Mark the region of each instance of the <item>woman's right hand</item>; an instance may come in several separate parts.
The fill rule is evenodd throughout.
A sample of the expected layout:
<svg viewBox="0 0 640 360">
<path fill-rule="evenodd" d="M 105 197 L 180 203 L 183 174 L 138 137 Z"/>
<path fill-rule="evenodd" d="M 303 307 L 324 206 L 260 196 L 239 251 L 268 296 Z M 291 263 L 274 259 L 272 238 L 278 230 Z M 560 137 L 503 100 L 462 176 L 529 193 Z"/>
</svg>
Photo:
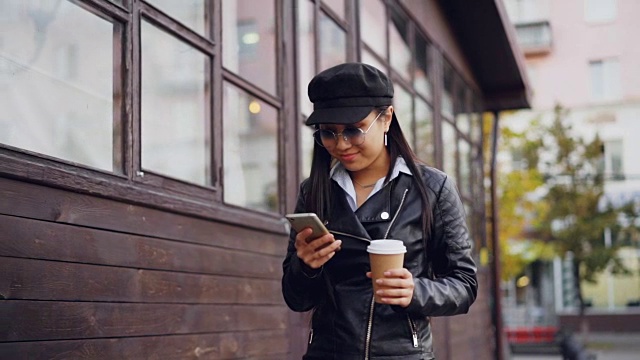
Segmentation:
<svg viewBox="0 0 640 360">
<path fill-rule="evenodd" d="M 307 228 L 296 234 L 295 247 L 297 251 L 297 256 L 308 266 L 313 269 L 318 269 L 331 259 L 340 248 L 342 241 L 340 240 L 335 240 L 333 234 L 327 234 L 315 239 L 309 238 L 312 233 L 311 228 Z"/>
</svg>

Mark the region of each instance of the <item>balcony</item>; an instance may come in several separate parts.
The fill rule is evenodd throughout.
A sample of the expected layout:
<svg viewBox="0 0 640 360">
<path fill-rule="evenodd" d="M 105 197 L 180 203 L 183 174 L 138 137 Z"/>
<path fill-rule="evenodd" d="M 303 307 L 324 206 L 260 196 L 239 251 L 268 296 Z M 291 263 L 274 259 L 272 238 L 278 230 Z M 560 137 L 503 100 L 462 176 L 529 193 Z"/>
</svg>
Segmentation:
<svg viewBox="0 0 640 360">
<path fill-rule="evenodd" d="M 549 21 L 541 21 L 515 24 L 518 42 L 525 55 L 529 55 L 546 54 L 550 52 L 552 47 L 552 34 Z"/>
</svg>

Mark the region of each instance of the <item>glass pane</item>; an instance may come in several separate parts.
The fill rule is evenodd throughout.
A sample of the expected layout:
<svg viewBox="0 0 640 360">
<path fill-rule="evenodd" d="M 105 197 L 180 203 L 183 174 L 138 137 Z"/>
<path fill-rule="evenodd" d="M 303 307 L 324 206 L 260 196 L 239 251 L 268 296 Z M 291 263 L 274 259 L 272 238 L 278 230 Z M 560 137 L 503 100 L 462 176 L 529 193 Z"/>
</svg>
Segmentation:
<svg viewBox="0 0 640 360">
<path fill-rule="evenodd" d="M 171 0 L 146 0 L 170 16 L 201 35 L 206 36 L 205 24 L 206 8 L 207 10 L 206 1 L 208 0 L 183 0 L 179 1 Z"/>
<path fill-rule="evenodd" d="M 222 0 L 223 38 L 223 66 L 244 78 L 271 93 L 276 94 L 276 76 L 277 72 L 276 47 L 276 40 L 277 34 L 276 30 L 275 5 L 273 0 L 260 0 L 260 6 L 256 6 L 256 0 Z"/>
<path fill-rule="evenodd" d="M 365 49 L 363 49 L 362 52 L 362 59 L 361 61 L 366 64 L 371 65 L 380 70 L 384 72 L 386 72 L 386 66 L 379 61 L 377 59 L 373 54 Z"/>
<path fill-rule="evenodd" d="M 162 31 L 147 22 L 143 22 L 141 37 L 141 152 L 142 168 L 172 177 L 201 185 L 211 185 L 210 176 L 210 158 L 211 146 L 207 123 L 208 90 L 210 86 L 208 79 L 209 58 L 194 48 Z"/>
<path fill-rule="evenodd" d="M 397 84 L 394 84 L 394 97 L 393 102 L 396 115 L 403 133 L 412 148 L 414 148 L 414 140 L 412 122 L 413 117 L 412 114 L 412 95 L 402 87 Z"/>
<path fill-rule="evenodd" d="M 385 27 L 386 22 L 385 7 L 384 3 L 380 0 L 361 0 L 359 4 L 359 14 L 361 39 L 375 52 L 384 59 L 386 59 L 386 55 L 387 41 Z"/>
<path fill-rule="evenodd" d="M 432 166 L 435 165 L 433 129 L 433 117 L 431 109 L 427 103 L 416 97 L 415 111 L 416 125 L 416 154 L 421 160 Z"/>
<path fill-rule="evenodd" d="M 444 90 L 442 95 L 441 112 L 442 114 L 452 120 L 454 111 L 453 106 L 453 90 L 454 76 L 452 68 L 445 62 L 444 69 Z"/>
<path fill-rule="evenodd" d="M 320 48 L 320 71 L 339 64 L 346 62 L 346 34 L 342 28 L 340 27 L 324 13 L 320 13 L 320 32 L 319 36 Z"/>
<path fill-rule="evenodd" d="M 6 0 L 0 2 L 0 110 L 0 143 L 40 153 L 110 171 L 121 171 L 113 164 L 120 161 L 119 154 L 114 160 L 113 100 L 114 96 L 113 79 L 113 53 L 114 25 L 69 2 Z"/>
<path fill-rule="evenodd" d="M 408 26 L 409 22 L 407 18 L 403 16 L 396 11 L 393 11 L 391 17 L 391 22 L 389 26 L 390 42 L 390 61 L 392 66 L 400 75 L 406 79 L 410 79 L 411 69 L 411 50 L 408 41 Z"/>
<path fill-rule="evenodd" d="M 426 40 L 418 34 L 415 37 L 415 50 L 414 57 L 415 61 L 414 76 L 414 88 L 423 96 L 430 100 L 431 98 L 431 83 L 429 77 L 429 50 L 428 52 L 429 46 Z"/>
<path fill-rule="evenodd" d="M 313 110 L 313 106 L 308 97 L 307 92 L 307 86 L 315 74 L 315 60 L 314 49 L 315 45 L 313 23 L 313 14 L 314 8 L 313 3 L 307 0 L 300 0 L 297 7 L 298 15 L 298 40 L 297 44 L 298 58 L 299 90 L 298 92 L 301 112 L 306 116 L 309 116 Z"/>
<path fill-rule="evenodd" d="M 455 179 L 457 177 L 456 172 L 456 148 L 457 140 L 455 130 L 452 124 L 446 121 L 442 121 L 442 133 L 443 155 L 443 166 L 442 170 L 450 176 Z"/>
<path fill-rule="evenodd" d="M 302 171 L 301 176 L 304 180 L 304 178 L 309 177 L 312 163 L 314 142 L 313 135 L 314 128 L 309 126 L 301 125 L 301 139 L 300 137 L 302 152 Z"/>
<path fill-rule="evenodd" d="M 456 117 L 456 125 L 459 131 L 464 134 L 468 136 L 470 129 L 470 118 L 468 108 L 466 93 L 465 89 L 466 89 L 465 85 L 460 82 L 461 85 L 456 97 L 455 103 L 454 105 Z"/>
<path fill-rule="evenodd" d="M 344 20 L 345 18 L 345 0 L 323 0 L 324 3 L 330 8 L 338 15 L 340 19 Z"/>
<path fill-rule="evenodd" d="M 477 101 L 473 101 L 473 109 L 471 115 L 470 121 L 471 123 L 470 136 L 473 142 L 479 144 L 482 140 L 482 115 L 480 107 Z"/>
<path fill-rule="evenodd" d="M 276 109 L 244 92 L 231 84 L 225 83 L 224 88 L 223 118 L 224 138 L 223 150 L 224 172 L 224 201 L 227 203 L 259 210 L 272 211 L 278 211 L 278 148 L 277 144 L 278 114 Z"/>
<path fill-rule="evenodd" d="M 470 169 L 470 148 L 469 143 L 461 139 L 458 143 L 459 158 L 460 162 L 459 163 L 460 177 L 458 180 L 458 185 L 460 192 L 464 195 L 469 195 L 470 189 L 471 176 Z"/>
</svg>

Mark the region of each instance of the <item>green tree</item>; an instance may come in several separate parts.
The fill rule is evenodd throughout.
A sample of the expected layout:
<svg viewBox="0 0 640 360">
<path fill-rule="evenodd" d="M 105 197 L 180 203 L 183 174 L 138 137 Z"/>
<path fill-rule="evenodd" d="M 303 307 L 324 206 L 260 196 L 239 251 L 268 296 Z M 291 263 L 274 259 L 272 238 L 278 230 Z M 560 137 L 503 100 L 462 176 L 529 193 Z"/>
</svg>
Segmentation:
<svg viewBox="0 0 640 360">
<path fill-rule="evenodd" d="M 535 260 L 552 258 L 554 253 L 552 244 L 541 241 L 534 230 L 539 227 L 539 221 L 548 210 L 547 204 L 535 195 L 536 190 L 544 186 L 544 177 L 538 168 L 539 156 L 542 146 L 543 129 L 537 120 L 533 120 L 526 132 L 515 132 L 511 128 L 503 126 L 500 131 L 501 151 L 505 151 L 512 155 L 511 170 L 500 172 L 498 189 L 500 226 L 499 233 L 501 252 L 501 275 L 504 280 L 510 280 L 524 272 L 525 268 Z"/>
<path fill-rule="evenodd" d="M 595 276 L 611 265 L 614 273 L 628 273 L 617 253 L 622 244 L 626 228 L 619 221 L 625 210 L 630 210 L 629 205 L 615 207 L 604 199 L 604 183 L 603 144 L 597 135 L 590 141 L 574 135 L 572 127 L 566 123 L 566 110 L 557 105 L 553 122 L 546 130 L 543 139 L 544 151 L 552 156 L 549 160 L 539 164 L 545 178 L 546 193 L 542 199 L 549 206 L 537 227 L 537 231 L 542 239 L 554 243 L 560 255 L 571 253 L 574 285 L 581 318 L 583 335 L 587 333 L 588 325 L 584 316 L 586 304 L 583 297 L 581 284 L 585 282 L 595 282 Z M 605 243 L 605 233 L 611 234 L 609 242 Z"/>
</svg>

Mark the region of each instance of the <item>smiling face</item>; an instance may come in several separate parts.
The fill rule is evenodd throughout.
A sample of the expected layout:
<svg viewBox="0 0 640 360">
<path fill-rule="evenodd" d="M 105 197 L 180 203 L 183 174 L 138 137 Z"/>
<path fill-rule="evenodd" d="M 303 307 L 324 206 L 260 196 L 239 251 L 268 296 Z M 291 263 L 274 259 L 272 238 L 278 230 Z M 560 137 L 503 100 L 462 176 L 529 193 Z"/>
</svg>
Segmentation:
<svg viewBox="0 0 640 360">
<path fill-rule="evenodd" d="M 365 177 L 371 176 L 377 178 L 384 176 L 388 170 L 390 162 L 388 152 L 384 144 L 384 133 L 388 131 L 391 120 L 393 108 L 391 106 L 381 114 L 376 108 L 365 118 L 359 122 L 349 125 L 325 124 L 320 125 L 320 130 L 330 130 L 337 135 L 335 141 L 325 141 L 324 146 L 331 156 L 340 161 L 347 170 L 353 173 L 361 173 Z M 358 141 L 351 142 L 345 139 L 344 132 L 348 134 L 353 132 L 347 129 L 356 127 L 367 133 L 364 136 L 364 140 L 360 145 L 355 145 Z"/>
</svg>

